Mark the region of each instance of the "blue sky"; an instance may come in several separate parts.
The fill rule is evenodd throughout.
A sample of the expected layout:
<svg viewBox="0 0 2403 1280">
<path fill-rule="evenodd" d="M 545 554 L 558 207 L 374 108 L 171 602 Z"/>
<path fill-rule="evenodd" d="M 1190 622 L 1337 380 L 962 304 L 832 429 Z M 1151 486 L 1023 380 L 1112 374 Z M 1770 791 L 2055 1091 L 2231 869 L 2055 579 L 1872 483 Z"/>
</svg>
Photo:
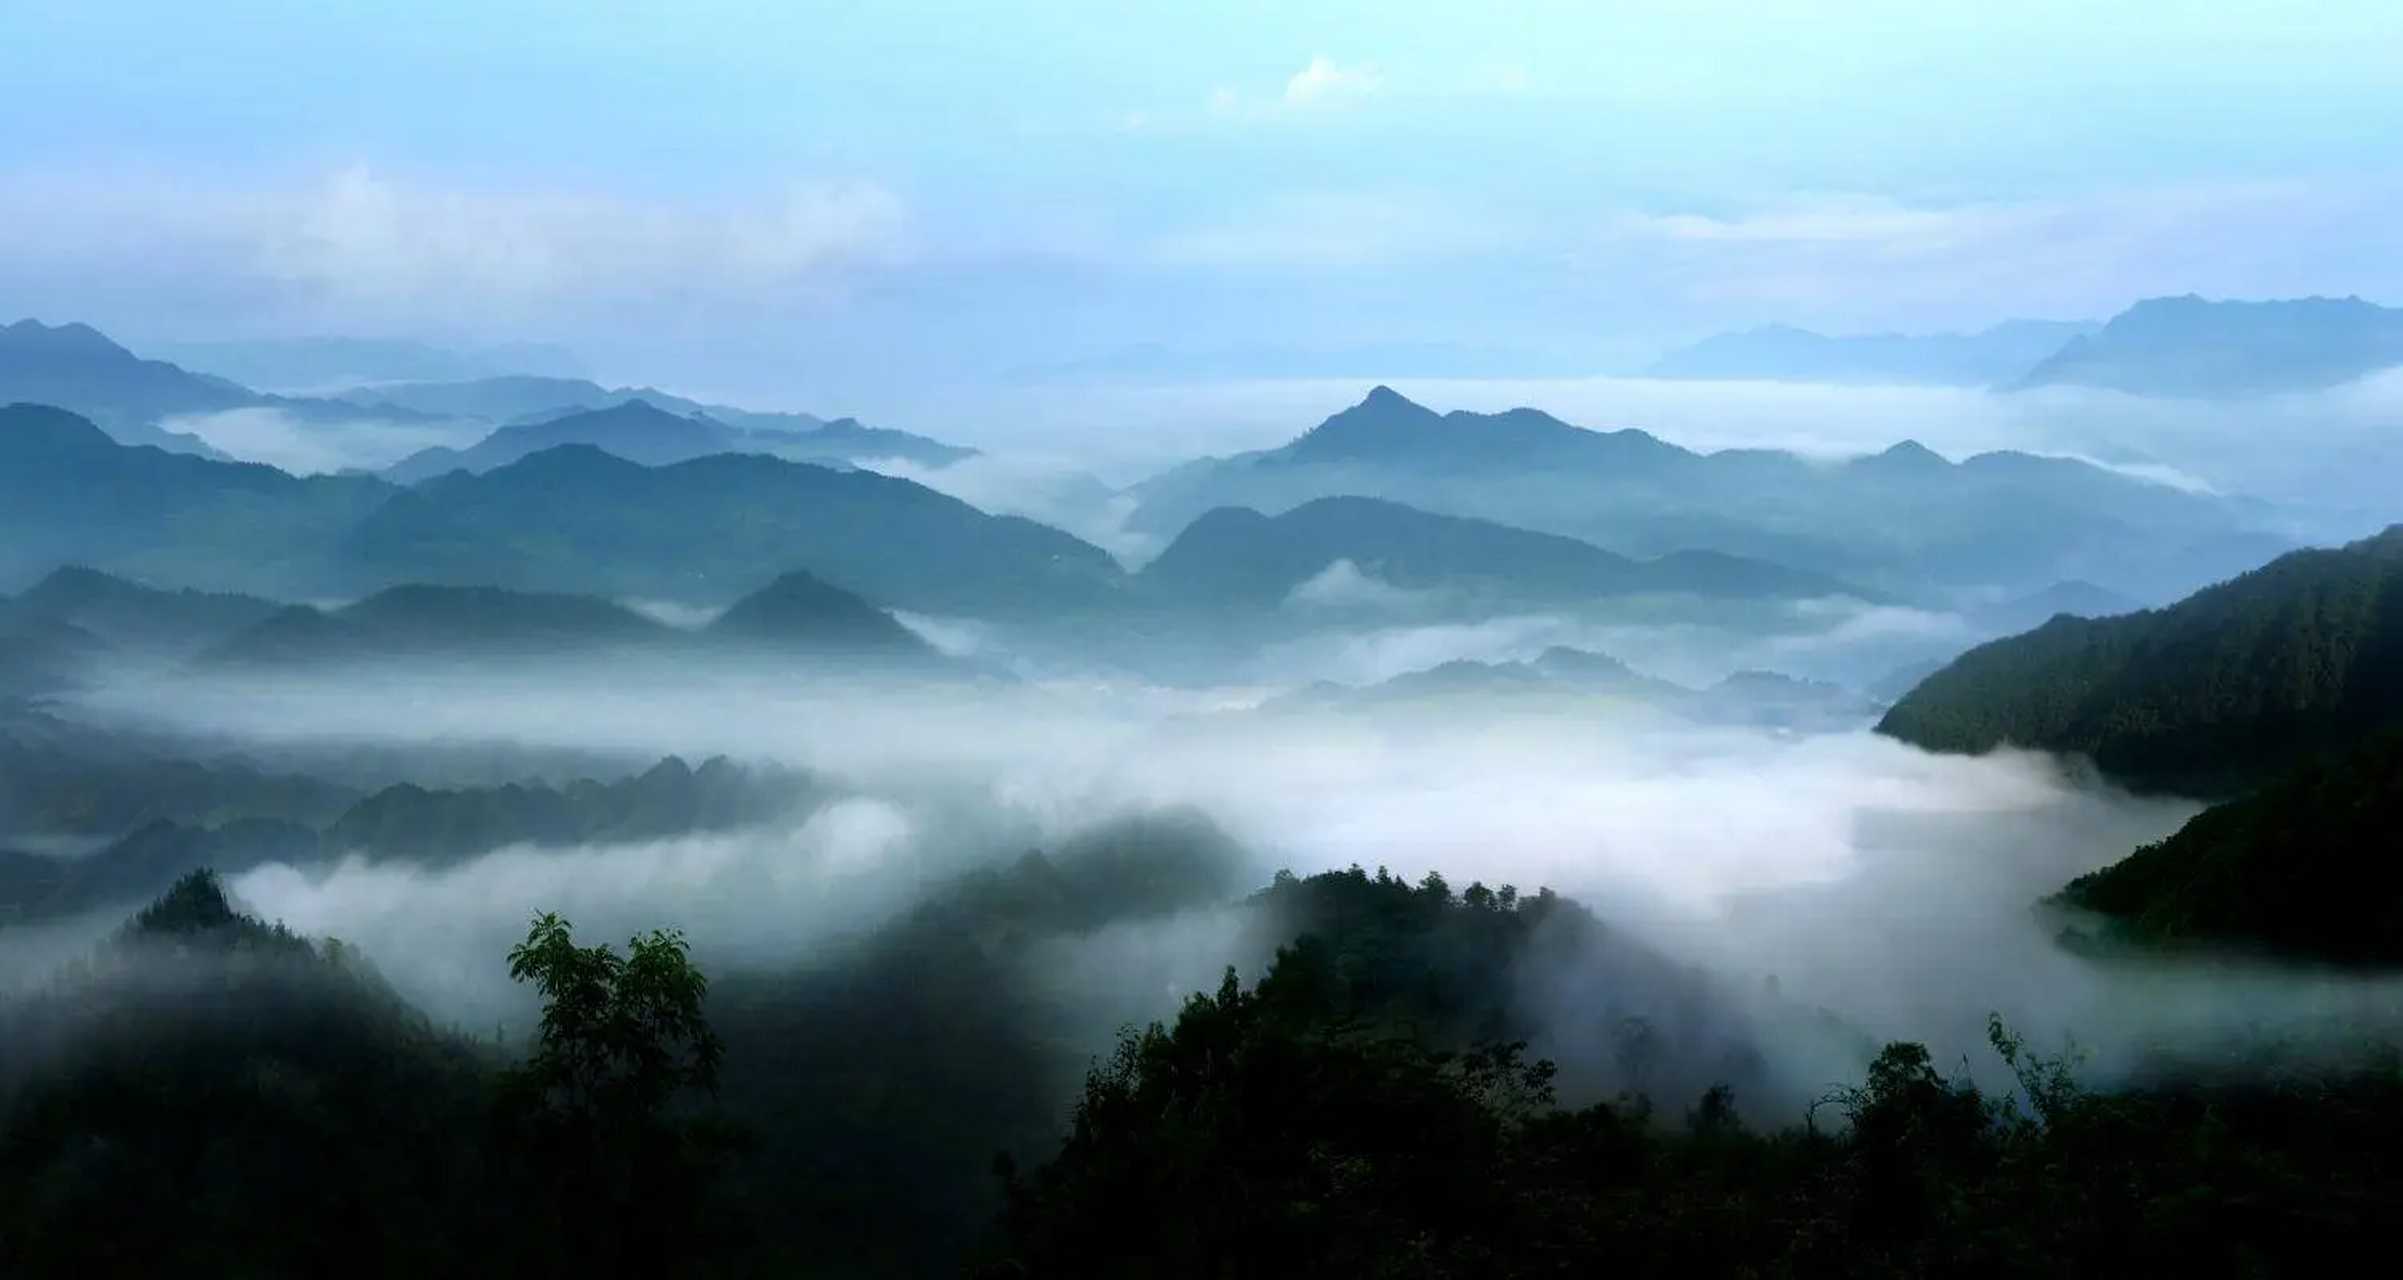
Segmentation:
<svg viewBox="0 0 2403 1280">
<path fill-rule="evenodd" d="M 2298 0 L 1566 2 L 932 2 L 736 4 L 712 0 L 426 0 L 370 6 L 323 0 L 83 0 L 0 15 L 0 312 L 93 320 L 133 338 L 336 332 L 562 340 L 616 373 L 757 395 L 821 394 L 1094 356 L 1139 341 L 1194 349 L 1442 343 L 1606 364 L 1706 329 L 1782 320 L 1840 330 L 1961 328 L 2017 315 L 2099 316 L 2150 293 L 2403 295 L 2403 4 Z"/>
</svg>

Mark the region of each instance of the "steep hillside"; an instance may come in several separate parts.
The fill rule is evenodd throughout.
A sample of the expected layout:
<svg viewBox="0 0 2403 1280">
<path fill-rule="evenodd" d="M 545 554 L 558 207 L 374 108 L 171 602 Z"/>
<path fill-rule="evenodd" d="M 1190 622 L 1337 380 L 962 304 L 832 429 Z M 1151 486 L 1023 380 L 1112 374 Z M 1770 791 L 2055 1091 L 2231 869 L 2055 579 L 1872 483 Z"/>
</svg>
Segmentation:
<svg viewBox="0 0 2403 1280">
<path fill-rule="evenodd" d="M 2060 617 L 2031 632 L 1972 649 L 1897 701 L 1878 731 L 1932 750 L 1975 753 L 2006 744 L 2089 755 L 2107 773 L 2137 785 L 2222 795 L 2257 785 L 2316 754 L 2345 748 L 2403 719 L 2403 525 L 2341 548 L 2297 552 L 2163 609 L 2098 620 Z"/>
<path fill-rule="evenodd" d="M 2130 941 L 2181 948 L 2232 948 L 2294 958 L 2387 968 L 2403 963 L 2403 858 L 2396 857 L 2396 833 L 2403 830 L 2403 733 L 2385 733 L 2333 759 L 2308 763 L 2271 787 L 2203 812 L 2170 838 L 2137 851 L 2119 863 L 2075 880 L 2060 895 L 2066 903 L 2112 917 Z"/>
</svg>

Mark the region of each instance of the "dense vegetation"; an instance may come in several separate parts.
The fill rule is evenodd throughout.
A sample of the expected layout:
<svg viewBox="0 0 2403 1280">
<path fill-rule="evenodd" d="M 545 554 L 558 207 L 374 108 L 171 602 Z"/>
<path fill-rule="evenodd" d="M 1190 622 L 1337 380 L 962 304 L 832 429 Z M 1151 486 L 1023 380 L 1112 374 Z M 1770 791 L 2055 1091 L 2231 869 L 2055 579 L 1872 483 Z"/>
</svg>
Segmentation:
<svg viewBox="0 0 2403 1280">
<path fill-rule="evenodd" d="M 2403 828 L 2403 734 L 2388 733 L 2336 758 L 2310 764 L 2263 791 L 2206 810 L 2171 837 L 2071 883 L 2061 896 L 2069 904 L 2115 917 L 2129 940 L 2178 946 L 2240 947 L 2285 956 L 2371 966 L 2403 965 L 2403 861 L 2395 856 L 2395 837 Z"/>
<path fill-rule="evenodd" d="M 528 1044 L 474 1044 L 427 1025 L 347 946 L 298 938 L 236 913 L 208 875 L 188 877 L 93 957 L 0 1012 L 0 1270 L 8 1274 L 813 1275 L 1509 1277 L 1609 1267 L 1638 1274 L 1869 1276 L 2180 1273 L 2268 1276 L 2376 1243 L 2403 1199 L 2388 1153 L 2403 1134 L 2403 1095 L 2393 1069 L 2260 1087 L 2196 1084 L 2099 1095 L 1994 1029 L 2015 1077 L 2000 1094 L 1897 1043 L 1821 1106 L 1761 1129 L 1737 1118 L 1743 1084 L 1647 1098 L 1575 1084 L 1525 1043 L 1545 1031 L 1523 994 L 1529 972 L 1591 956 L 1602 926 L 1565 899 L 1359 873 L 1280 879 L 1245 910 L 1256 939 L 1283 942 L 1255 984 L 1233 971 L 1169 1022 L 1127 1032 L 1077 1088 L 1063 1011 L 1044 1002 L 1040 941 L 1161 916 L 1219 895 L 1233 866 L 1175 819 L 957 881 L 904 918 L 797 973 L 704 980 L 673 933 L 637 936 L 625 950 L 579 944 L 564 921 L 542 916 L 506 963 L 546 1004 Z"/>
<path fill-rule="evenodd" d="M 1879 731 L 1931 750 L 1976 753 L 2007 745 L 2087 755 L 2108 775 L 2134 785 L 2211 796 L 2241 793 L 2327 752 L 2339 751 L 2403 719 L 2403 526 L 2342 548 L 2296 552 L 2160 610 L 2098 620 L 2062 617 L 2026 634 L 1974 648 L 1903 696 L 1879 725 Z"/>
</svg>

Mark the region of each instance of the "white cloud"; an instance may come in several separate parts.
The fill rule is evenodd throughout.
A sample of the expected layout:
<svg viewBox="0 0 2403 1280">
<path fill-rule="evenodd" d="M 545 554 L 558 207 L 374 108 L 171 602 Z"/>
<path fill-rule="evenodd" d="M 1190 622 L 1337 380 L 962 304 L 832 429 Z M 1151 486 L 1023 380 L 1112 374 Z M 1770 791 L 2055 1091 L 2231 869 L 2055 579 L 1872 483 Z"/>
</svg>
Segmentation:
<svg viewBox="0 0 2403 1280">
<path fill-rule="evenodd" d="M 372 304 L 465 294 L 501 305 L 598 293 L 724 294 L 793 287 L 849 265 L 894 261 L 904 251 L 904 211 L 889 191 L 866 184 L 801 186 L 756 207 L 702 208 L 642 204 L 577 192 L 476 192 L 412 187 L 356 166 L 333 175 L 317 188 L 267 203 L 259 230 L 259 264 L 271 277 L 294 287 Z"/>
<path fill-rule="evenodd" d="M 296 474 L 324 474 L 350 469 L 381 470 L 422 449 L 433 447 L 463 448 L 474 443 L 484 429 L 448 423 L 404 425 L 372 420 L 345 422 L 305 421 L 274 408 L 250 408 L 170 418 L 160 424 L 168 431 L 194 435 L 230 457 L 271 465 Z"/>
<path fill-rule="evenodd" d="M 1364 96 L 1375 91 L 1381 80 L 1374 67 L 1362 66 L 1344 67 L 1323 56 L 1314 56 L 1308 65 L 1289 79 L 1284 90 L 1284 102 L 1296 106 L 1306 106 L 1337 100 Z"/>
<path fill-rule="evenodd" d="M 1383 86 L 1382 75 L 1369 65 L 1342 65 L 1322 55 L 1313 57 L 1306 66 L 1289 77 L 1280 93 L 1272 97 L 1254 95 L 1224 84 L 1213 91 L 1205 103 L 1208 116 L 1223 120 L 1261 120 L 1306 111 L 1325 109 L 1371 96 Z"/>
<path fill-rule="evenodd" d="M 1626 232 L 1676 241 L 1794 244 L 1863 243 L 1918 249 L 1955 246 L 2007 231 L 2050 212 L 2035 206 L 1970 206 L 1940 209 L 1913 209 L 1875 198 L 1854 197 L 1785 204 L 1729 218 L 1687 213 L 1627 216 L 1618 223 Z"/>
<path fill-rule="evenodd" d="M 1710 311 L 1852 330 L 1914 329 L 1957 325 L 1964 299 L 1977 299 L 1985 315 L 2108 316 L 2137 298 L 2193 292 L 2222 297 L 2289 297 L 2312 292 L 2340 295 L 2375 289 L 2377 280 L 2308 247 L 2329 242 L 2364 246 L 2354 262 L 2377 260 L 2369 245 L 2394 245 L 2403 191 L 2374 181 L 2303 184 L 2243 183 L 2094 192 L 2070 198 L 2005 202 L 1912 203 L 1875 195 L 1792 195 L 1735 212 L 1645 211 L 1607 217 L 1596 246 L 1616 264 L 1659 277 L 1659 290 Z"/>
<path fill-rule="evenodd" d="M 1147 262 L 1180 267 L 1307 266 L 1359 266 L 1416 261 L 1479 251 L 1505 244 L 1518 228 L 1446 200 L 1413 193 L 1366 191 L 1296 191 L 1277 195 L 1225 216 L 1154 237 L 1142 253 Z"/>
<path fill-rule="evenodd" d="M 9 269 L 80 284 L 83 294 L 137 275 L 150 295 L 186 289 L 218 311 L 236 310 L 250 322 L 332 323 L 346 327 L 550 329 L 605 305 L 784 305 L 832 298 L 856 271 L 906 262 L 913 250 L 909 213 L 891 191 L 870 181 L 802 182 L 764 196 L 703 200 L 536 186 L 463 187 L 404 180 L 363 165 L 275 185 L 235 186 L 173 174 L 16 175 L 0 187 L 0 242 L 11 245 Z"/>
</svg>

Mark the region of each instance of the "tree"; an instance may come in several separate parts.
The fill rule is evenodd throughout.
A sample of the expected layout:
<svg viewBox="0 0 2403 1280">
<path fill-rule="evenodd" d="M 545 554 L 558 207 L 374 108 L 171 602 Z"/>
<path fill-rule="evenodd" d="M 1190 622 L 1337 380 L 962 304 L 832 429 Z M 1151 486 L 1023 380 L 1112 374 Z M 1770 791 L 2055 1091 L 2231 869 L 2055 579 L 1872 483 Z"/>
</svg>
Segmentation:
<svg viewBox="0 0 2403 1280">
<path fill-rule="evenodd" d="M 552 913 L 535 916 L 527 937 L 508 957 L 512 979 L 532 985 L 545 1002 L 533 1053 L 502 1076 L 501 1120 L 542 1194 L 544 1219 L 572 1244 L 566 1253 L 548 1252 L 542 1263 L 563 1273 L 588 1274 L 594 1265 L 631 1271 L 685 1270 L 700 1255 L 710 1184 L 732 1135 L 677 1108 L 693 1095 L 713 1096 L 723 1048 L 702 1011 L 708 985 L 680 932 L 660 930 L 632 938 L 622 956 L 606 944 L 578 946 L 568 923 Z"/>
</svg>

